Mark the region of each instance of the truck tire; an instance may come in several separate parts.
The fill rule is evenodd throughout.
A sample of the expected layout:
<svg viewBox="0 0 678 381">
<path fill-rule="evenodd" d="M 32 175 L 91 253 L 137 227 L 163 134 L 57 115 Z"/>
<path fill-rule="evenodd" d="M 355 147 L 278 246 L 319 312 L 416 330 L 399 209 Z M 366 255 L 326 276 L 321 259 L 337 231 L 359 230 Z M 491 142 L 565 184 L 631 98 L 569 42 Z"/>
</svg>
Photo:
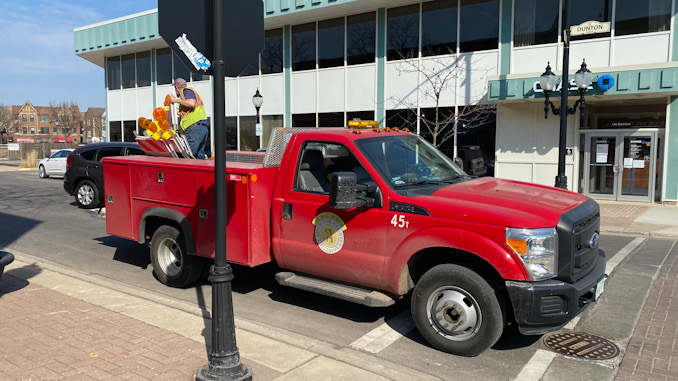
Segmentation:
<svg viewBox="0 0 678 381">
<path fill-rule="evenodd" d="M 452 264 L 443 264 L 434 267 L 425 273 L 416 285 L 411 299 L 411 311 L 413 320 L 421 335 L 434 347 L 439 350 L 461 356 L 476 356 L 494 345 L 502 334 L 505 323 L 505 308 L 502 300 L 497 297 L 496 291 L 488 280 L 481 275 L 466 267 Z"/>
<path fill-rule="evenodd" d="M 200 258 L 188 255 L 183 234 L 174 227 L 165 225 L 157 229 L 153 235 L 151 241 L 151 259 L 155 274 L 159 281 L 164 284 L 171 287 L 185 287 L 195 282 L 200 277 L 203 267 L 203 262 Z"/>
<path fill-rule="evenodd" d="M 75 192 L 75 200 L 79 207 L 85 209 L 92 209 L 97 207 L 100 203 L 99 195 L 99 191 L 96 185 L 92 182 L 88 180 L 82 180 L 77 186 Z"/>
</svg>

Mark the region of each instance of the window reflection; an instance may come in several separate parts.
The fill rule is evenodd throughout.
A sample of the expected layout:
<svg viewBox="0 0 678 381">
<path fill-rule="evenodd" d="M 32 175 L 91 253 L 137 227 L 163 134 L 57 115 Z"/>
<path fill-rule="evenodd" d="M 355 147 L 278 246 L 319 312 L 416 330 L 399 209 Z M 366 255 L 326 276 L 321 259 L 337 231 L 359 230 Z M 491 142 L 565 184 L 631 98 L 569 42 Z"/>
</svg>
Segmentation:
<svg viewBox="0 0 678 381">
<path fill-rule="evenodd" d="M 514 46 L 516 47 L 557 42 L 558 34 L 558 21 L 560 9 L 560 4 L 559 0 L 516 0 L 515 4 L 514 39 Z"/>
<path fill-rule="evenodd" d="M 262 74 L 281 73 L 283 72 L 283 33 L 281 28 L 265 31 L 265 47 L 261 54 L 261 68 Z"/>
<path fill-rule="evenodd" d="M 411 131 L 417 131 L 417 117 L 416 110 L 408 109 L 402 109 L 398 110 L 386 110 L 386 127 L 396 127 L 400 129 L 407 128 Z"/>
<path fill-rule="evenodd" d="M 343 125 L 347 125 L 347 122 L 353 120 L 366 120 L 370 121 L 375 119 L 374 114 L 374 110 L 369 110 L 371 111 L 353 111 L 347 112 L 347 119 L 345 124 Z"/>
<path fill-rule="evenodd" d="M 121 57 L 122 77 L 122 88 L 135 88 L 135 54 L 128 54 L 130 55 L 125 55 Z"/>
<path fill-rule="evenodd" d="M 172 78 L 182 78 L 188 81 L 190 78 L 190 72 L 187 66 L 180 60 L 176 54 L 173 54 L 173 59 L 174 77 Z"/>
<path fill-rule="evenodd" d="M 308 114 L 292 114 L 292 127 L 316 127 L 316 113 L 310 113 Z"/>
<path fill-rule="evenodd" d="M 309 23 L 292 27 L 292 50 L 293 70 L 295 71 L 316 69 L 316 36 L 315 23 Z"/>
<path fill-rule="evenodd" d="M 387 28 L 387 37 L 388 45 L 387 60 L 395 60 L 407 58 L 413 58 L 418 56 L 419 36 L 419 4 L 412 5 L 388 9 Z"/>
<path fill-rule="evenodd" d="M 257 58 L 252 62 L 247 65 L 239 75 L 241 77 L 251 76 L 260 74 L 259 73 L 258 62 L 258 55 Z"/>
<path fill-rule="evenodd" d="M 258 136 L 256 136 L 256 116 L 240 116 L 240 151 L 256 151 L 259 147 L 259 141 Z"/>
<path fill-rule="evenodd" d="M 318 63 L 320 68 L 335 67 L 344 65 L 344 17 L 327 20 L 318 22 Z"/>
<path fill-rule="evenodd" d="M 615 35 L 627 35 L 632 34 L 665 31 L 670 30 L 671 8 L 671 0 L 652 0 L 648 1 L 626 0 L 616 0 L 615 23 Z"/>
<path fill-rule="evenodd" d="M 460 36 L 460 52 L 468 52 L 494 49 L 498 49 L 499 21 L 499 0 L 462 0 L 461 5 Z"/>
<path fill-rule="evenodd" d="M 136 62 L 137 84 L 138 87 L 144 87 L 151 86 L 151 76 L 150 55 L 150 51 L 142 52 L 136 54 Z"/>
<path fill-rule="evenodd" d="M 172 83 L 172 52 L 170 48 L 163 48 L 156 51 L 156 78 L 159 85 L 169 84 Z"/>
<path fill-rule="evenodd" d="M 328 113 L 318 113 L 318 127 L 344 127 L 344 112 L 330 112 Z"/>
<path fill-rule="evenodd" d="M 122 131 L 121 122 L 119 121 L 113 121 L 109 122 L 109 140 L 107 141 L 118 142 L 122 141 Z"/>
<path fill-rule="evenodd" d="M 136 137 L 135 135 L 137 123 L 136 121 L 125 121 L 123 122 L 124 134 L 124 141 L 129 142 L 134 142 Z"/>
<path fill-rule="evenodd" d="M 360 14 L 347 17 L 347 61 L 348 65 L 368 63 L 374 62 L 375 58 L 376 36 L 375 12 Z"/>
<path fill-rule="evenodd" d="M 456 53 L 457 33 L 457 0 L 436 0 L 422 4 L 422 55 L 426 56 Z"/>
<path fill-rule="evenodd" d="M 109 90 L 115 90 L 121 88 L 121 79 L 120 56 L 116 57 L 109 57 L 107 60 L 107 84 Z"/>
</svg>

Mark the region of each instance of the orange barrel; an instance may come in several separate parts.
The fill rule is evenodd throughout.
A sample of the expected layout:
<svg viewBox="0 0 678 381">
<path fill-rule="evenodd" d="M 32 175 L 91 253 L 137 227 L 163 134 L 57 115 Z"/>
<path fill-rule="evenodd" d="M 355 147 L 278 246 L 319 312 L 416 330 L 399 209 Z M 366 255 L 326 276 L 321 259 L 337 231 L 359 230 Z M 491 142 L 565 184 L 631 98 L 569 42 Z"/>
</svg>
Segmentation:
<svg viewBox="0 0 678 381">
<path fill-rule="evenodd" d="M 163 107 L 159 107 L 153 110 L 153 118 L 156 120 L 162 120 L 166 119 L 167 114 Z"/>
</svg>

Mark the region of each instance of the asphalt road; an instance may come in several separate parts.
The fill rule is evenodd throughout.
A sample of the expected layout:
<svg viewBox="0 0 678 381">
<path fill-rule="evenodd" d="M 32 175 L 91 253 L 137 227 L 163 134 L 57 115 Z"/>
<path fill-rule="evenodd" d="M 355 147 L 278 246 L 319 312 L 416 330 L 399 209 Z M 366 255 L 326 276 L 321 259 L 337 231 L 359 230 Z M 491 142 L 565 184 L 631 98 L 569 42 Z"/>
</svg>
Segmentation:
<svg viewBox="0 0 678 381">
<path fill-rule="evenodd" d="M 233 297 L 236 317 L 279 329 L 306 335 L 348 350 L 359 350 L 446 379 L 458 379 L 465 376 L 474 379 L 499 380 L 520 379 L 526 369 L 534 366 L 535 353 L 545 348 L 538 336 L 520 336 L 513 327 L 508 327 L 501 339 L 492 349 L 475 358 L 463 358 L 439 352 L 429 347 L 412 327 L 407 302 L 403 300 L 390 308 L 370 308 L 278 285 L 274 280 L 275 268 L 268 266 L 253 269 L 235 266 L 234 270 Z M 207 281 L 185 289 L 173 289 L 164 286 L 154 278 L 147 246 L 107 235 L 104 219 L 94 217 L 93 212 L 77 208 L 73 198 L 64 192 L 61 178 L 39 179 L 36 171 L 0 171 L 0 246 L 33 255 L 44 261 L 54 262 L 79 272 L 117 281 L 167 297 L 209 307 L 211 303 L 211 287 Z M 587 333 L 598 334 L 613 340 L 623 347 L 632 330 L 645 298 L 649 282 L 646 268 L 635 276 L 631 266 L 659 260 L 671 249 L 673 241 L 667 240 L 605 235 L 601 239 L 601 247 L 608 255 L 608 263 L 614 262 L 621 277 L 610 277 L 601 301 L 585 311 L 573 329 L 585 328 Z M 616 360 L 604 364 L 591 363 L 595 379 L 608 379 Z M 565 362 L 561 371 L 574 379 L 582 379 L 566 369 L 573 364 Z M 578 361 L 577 366 L 584 366 L 587 361 Z"/>
</svg>

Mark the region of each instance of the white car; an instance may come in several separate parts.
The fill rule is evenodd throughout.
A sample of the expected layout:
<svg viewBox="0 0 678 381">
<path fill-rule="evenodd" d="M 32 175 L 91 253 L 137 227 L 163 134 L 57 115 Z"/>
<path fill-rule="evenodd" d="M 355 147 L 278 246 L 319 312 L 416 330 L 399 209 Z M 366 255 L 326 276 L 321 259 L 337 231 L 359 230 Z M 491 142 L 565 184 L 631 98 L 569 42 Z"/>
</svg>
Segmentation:
<svg viewBox="0 0 678 381">
<path fill-rule="evenodd" d="M 51 175 L 64 176 L 65 172 L 66 172 L 67 160 L 68 155 L 74 150 L 72 149 L 64 149 L 57 152 L 41 160 L 38 165 L 38 173 L 40 178 L 46 178 Z"/>
</svg>

